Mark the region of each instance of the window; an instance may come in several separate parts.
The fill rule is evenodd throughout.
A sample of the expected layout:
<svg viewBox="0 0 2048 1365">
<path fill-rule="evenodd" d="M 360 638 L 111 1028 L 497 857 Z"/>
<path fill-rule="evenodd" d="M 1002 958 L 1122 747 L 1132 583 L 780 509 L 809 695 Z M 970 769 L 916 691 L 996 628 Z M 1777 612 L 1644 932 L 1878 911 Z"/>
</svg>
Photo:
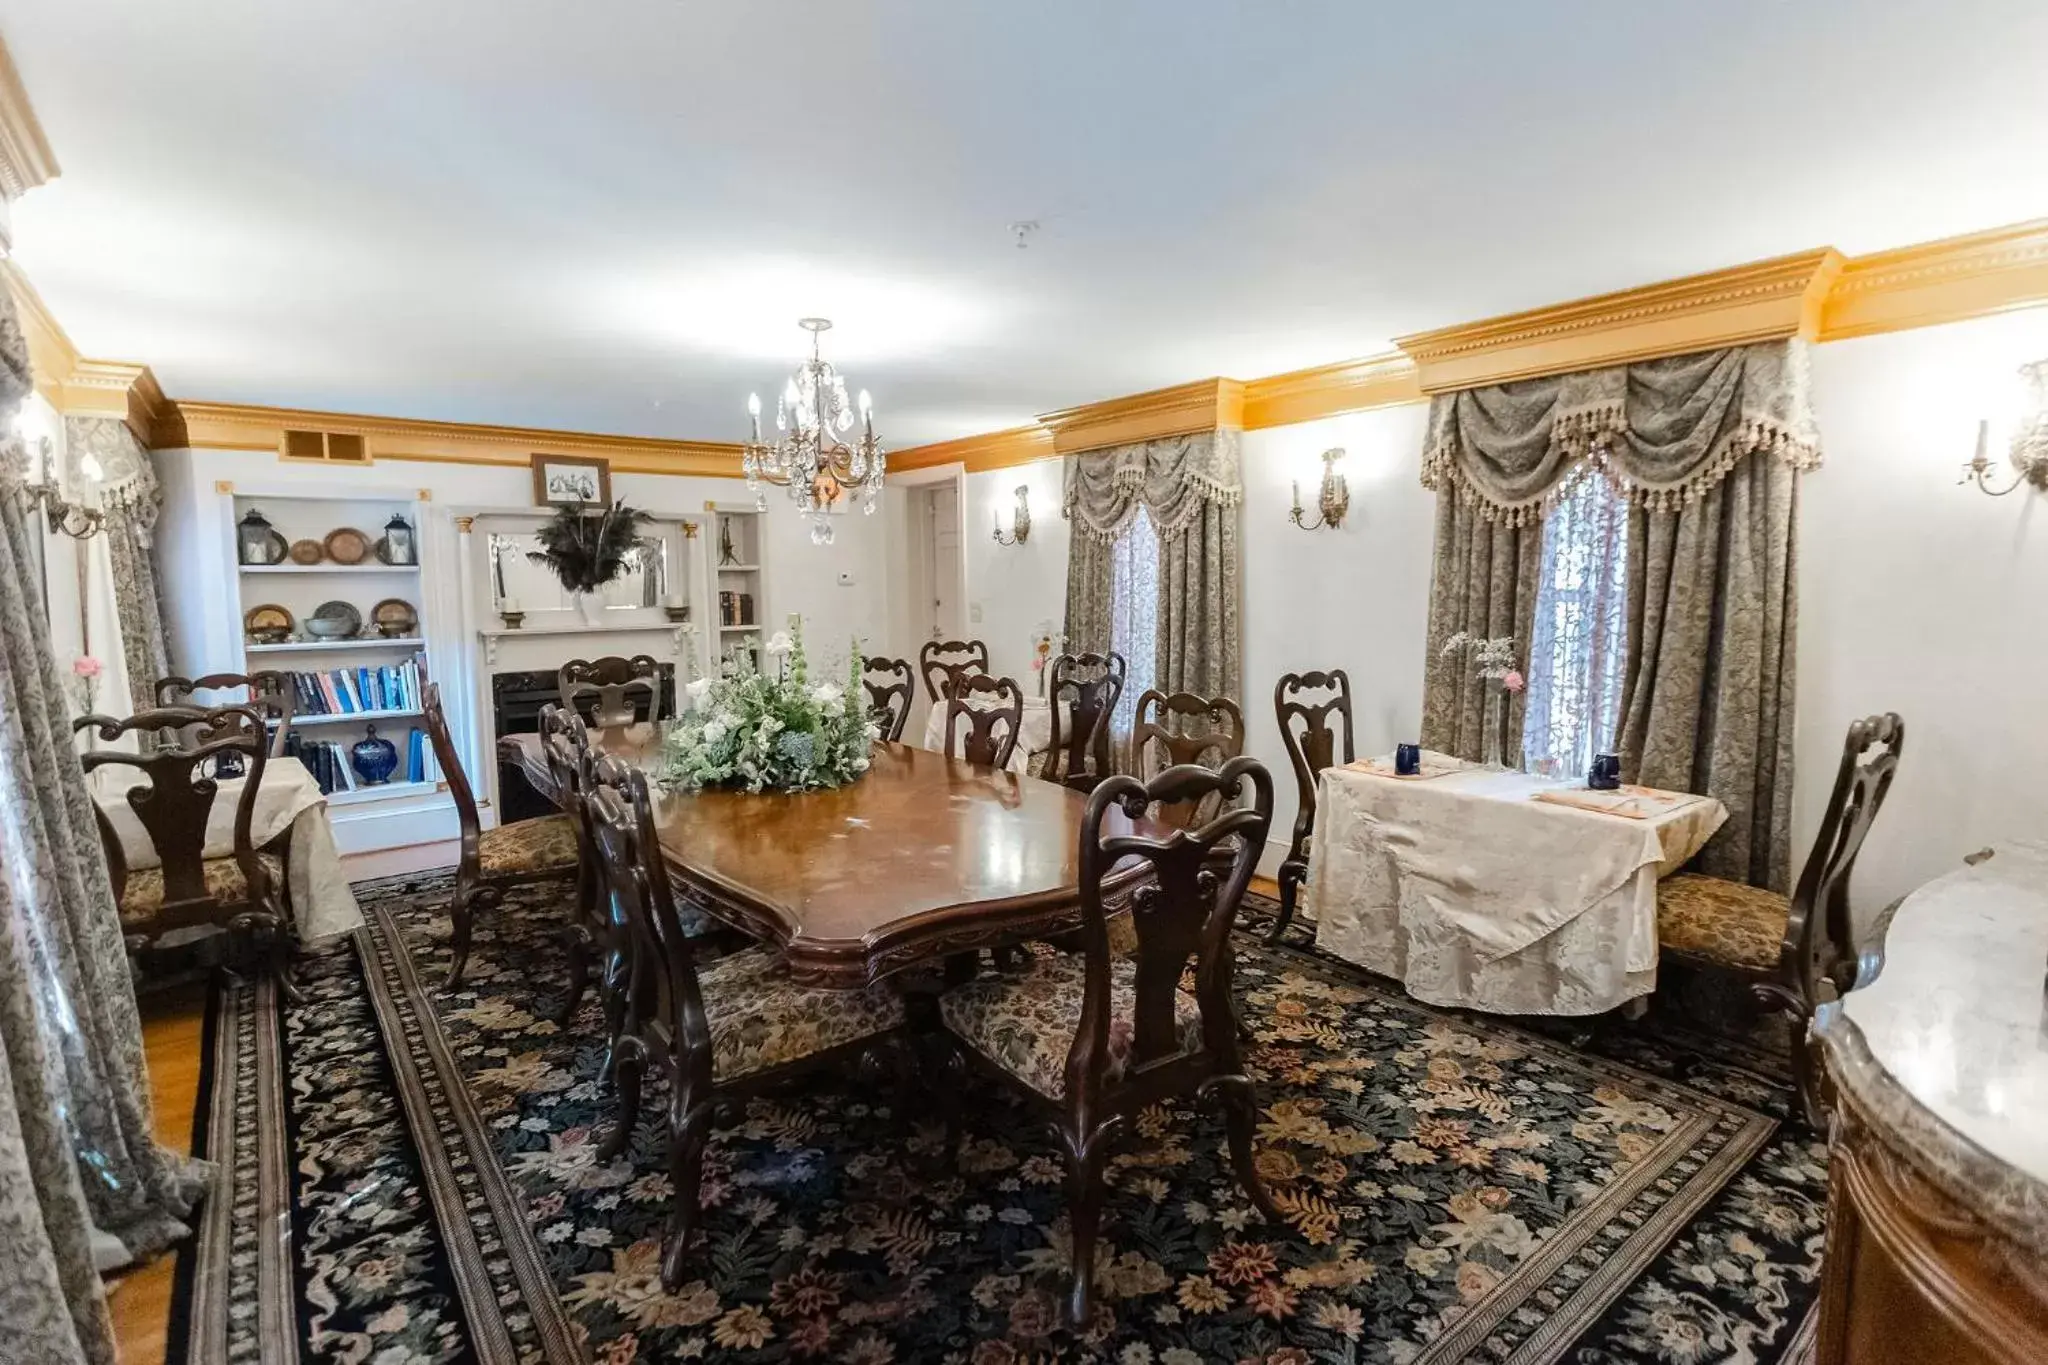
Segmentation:
<svg viewBox="0 0 2048 1365">
<path fill-rule="evenodd" d="M 1127 735 L 1133 726 L 1137 697 L 1155 685 L 1157 637 L 1159 545 L 1148 511 L 1141 504 L 1133 520 L 1112 547 L 1111 634 L 1110 649 L 1123 655 L 1129 665 L 1126 685 L 1111 719 L 1112 733 Z"/>
<path fill-rule="evenodd" d="M 1613 750 L 1619 721 L 1626 641 L 1626 583 L 1628 506 L 1611 482 L 1598 471 L 1588 470 L 1551 511 L 1545 522 L 1541 569 L 1529 657 L 1529 674 L 1524 727 L 1524 759 L 1529 771 L 1562 777 L 1585 774 L 1595 753 Z"/>
</svg>

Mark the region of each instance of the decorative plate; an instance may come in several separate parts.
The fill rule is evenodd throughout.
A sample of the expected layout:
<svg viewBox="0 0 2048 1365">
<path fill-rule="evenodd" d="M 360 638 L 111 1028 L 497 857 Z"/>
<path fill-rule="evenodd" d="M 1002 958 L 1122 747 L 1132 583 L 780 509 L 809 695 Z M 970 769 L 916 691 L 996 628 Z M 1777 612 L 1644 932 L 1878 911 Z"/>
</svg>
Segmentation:
<svg viewBox="0 0 2048 1365">
<path fill-rule="evenodd" d="M 282 643 L 289 637 L 296 623 L 289 610 L 279 604 L 260 604 L 249 609 L 244 616 L 245 635 L 258 643 Z"/>
<path fill-rule="evenodd" d="M 418 625 L 417 612 L 413 605 L 401 599 L 391 598 L 379 602 L 372 608 L 370 619 L 374 628 L 386 638 L 404 638 L 414 635 Z"/>
<path fill-rule="evenodd" d="M 320 604 L 307 623 L 308 630 L 329 637 L 353 638 L 361 631 L 362 619 L 359 609 L 344 601 L 334 600 Z"/>
<path fill-rule="evenodd" d="M 293 563 L 304 566 L 316 565 L 322 561 L 325 553 L 320 542 L 312 539 L 301 539 L 291 543 L 289 549 L 289 557 Z"/>
<path fill-rule="evenodd" d="M 264 558 L 250 562 L 262 565 L 274 565 L 284 562 L 288 552 L 288 543 L 283 535 L 272 529 L 267 536 Z"/>
<path fill-rule="evenodd" d="M 338 528 L 328 534 L 323 544 L 327 557 L 337 564 L 354 565 L 361 563 L 370 552 L 370 540 L 360 531 L 353 528 Z"/>
</svg>

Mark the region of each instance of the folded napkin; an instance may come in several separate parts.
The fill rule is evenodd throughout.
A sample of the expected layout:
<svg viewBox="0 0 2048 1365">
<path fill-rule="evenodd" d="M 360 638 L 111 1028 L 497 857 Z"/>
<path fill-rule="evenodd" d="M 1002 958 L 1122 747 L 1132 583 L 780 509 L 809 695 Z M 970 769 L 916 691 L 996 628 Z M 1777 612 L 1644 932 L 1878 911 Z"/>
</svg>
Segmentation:
<svg viewBox="0 0 2048 1365">
<path fill-rule="evenodd" d="M 1477 766 L 1472 762 L 1436 751 L 1424 750 L 1420 757 L 1419 772 L 1415 774 L 1402 774 L 1397 772 L 1393 756 L 1389 755 L 1361 760 L 1344 766 L 1349 769 L 1404 781 L 1421 781 L 1471 769 Z"/>
<path fill-rule="evenodd" d="M 1596 790 L 1588 788 L 1559 788 L 1536 792 L 1532 799 L 1599 813 L 1634 819 L 1655 819 L 1704 799 L 1697 794 L 1665 791 L 1636 785 L 1628 785 L 1616 790 Z"/>
</svg>

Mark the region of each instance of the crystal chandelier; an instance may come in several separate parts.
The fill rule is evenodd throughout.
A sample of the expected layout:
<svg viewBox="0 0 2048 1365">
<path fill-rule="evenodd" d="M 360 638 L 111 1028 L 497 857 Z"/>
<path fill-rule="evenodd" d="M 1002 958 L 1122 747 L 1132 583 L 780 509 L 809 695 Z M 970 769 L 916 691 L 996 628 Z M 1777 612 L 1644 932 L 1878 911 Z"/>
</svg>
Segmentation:
<svg viewBox="0 0 2048 1365">
<path fill-rule="evenodd" d="M 848 401 L 844 379 L 819 355 L 819 335 L 833 325 L 827 318 L 803 318 L 798 324 L 813 335 L 812 356 L 787 381 L 777 403 L 775 422 L 778 435 L 773 443 L 763 442 L 760 423 L 761 403 L 757 394 L 748 396 L 751 436 L 743 447 L 742 468 L 759 510 L 767 510 L 765 483 L 786 487 L 790 500 L 812 518 L 811 540 L 816 545 L 830 544 L 835 536 L 827 512 L 844 497 L 858 492 L 867 515 L 876 512 L 884 485 L 886 458 L 874 434 L 871 399 L 865 389 L 858 394 L 858 409 L 862 430 L 857 442 L 850 448 L 840 436 L 853 428 L 856 412 Z"/>
</svg>

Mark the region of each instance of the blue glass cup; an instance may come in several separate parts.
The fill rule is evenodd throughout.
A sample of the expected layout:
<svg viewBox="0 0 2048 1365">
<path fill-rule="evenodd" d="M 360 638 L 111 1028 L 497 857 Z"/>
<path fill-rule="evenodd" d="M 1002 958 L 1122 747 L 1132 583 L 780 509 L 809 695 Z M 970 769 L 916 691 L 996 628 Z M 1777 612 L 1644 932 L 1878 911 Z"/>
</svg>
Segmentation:
<svg viewBox="0 0 2048 1365">
<path fill-rule="evenodd" d="M 1395 770 L 1398 775 L 1407 776 L 1418 776 L 1421 770 L 1421 746 L 1416 743 L 1398 743 L 1395 752 Z"/>
<path fill-rule="evenodd" d="M 1594 790 L 1617 790 L 1621 785 L 1621 770 L 1618 754 L 1604 753 L 1595 756 L 1588 776 L 1588 787 Z"/>
</svg>

